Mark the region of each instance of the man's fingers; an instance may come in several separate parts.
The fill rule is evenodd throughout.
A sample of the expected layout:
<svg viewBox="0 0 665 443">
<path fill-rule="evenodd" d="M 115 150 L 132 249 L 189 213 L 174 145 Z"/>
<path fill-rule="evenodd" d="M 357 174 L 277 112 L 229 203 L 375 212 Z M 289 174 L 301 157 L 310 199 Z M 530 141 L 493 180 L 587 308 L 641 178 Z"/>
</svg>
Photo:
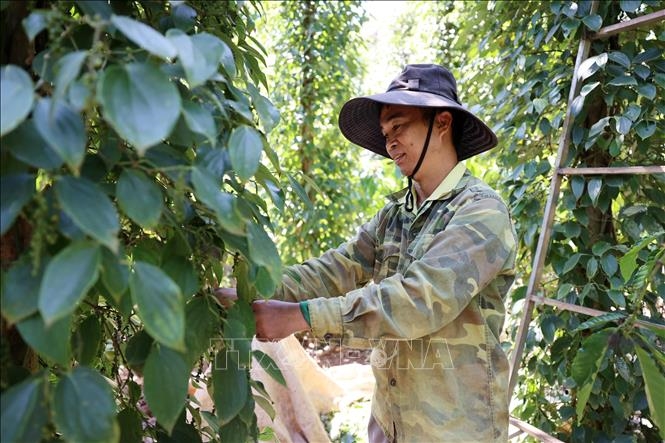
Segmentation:
<svg viewBox="0 0 665 443">
<path fill-rule="evenodd" d="M 230 308 L 235 302 L 238 299 L 236 289 L 234 288 L 218 288 L 214 290 L 214 294 L 222 306 L 226 308 Z"/>
</svg>

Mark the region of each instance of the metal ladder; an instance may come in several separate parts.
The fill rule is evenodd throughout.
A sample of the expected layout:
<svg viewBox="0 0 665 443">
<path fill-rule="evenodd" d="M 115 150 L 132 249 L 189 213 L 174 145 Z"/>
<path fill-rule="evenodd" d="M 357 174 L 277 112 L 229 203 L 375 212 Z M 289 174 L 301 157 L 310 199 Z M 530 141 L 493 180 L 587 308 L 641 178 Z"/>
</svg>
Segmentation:
<svg viewBox="0 0 665 443">
<path fill-rule="evenodd" d="M 549 193 L 544 212 L 542 226 L 533 260 L 532 269 L 526 292 L 523 314 L 519 327 L 513 352 L 511 358 L 511 370 L 509 384 L 509 393 L 513 394 L 534 308 L 538 303 L 591 316 L 602 316 L 605 312 L 537 295 L 550 242 L 554 221 L 554 217 L 563 177 L 577 175 L 647 174 L 665 173 L 665 166 L 602 167 L 592 168 L 583 167 L 571 168 L 562 166 L 570 147 L 573 117 L 571 105 L 580 92 L 581 86 L 579 71 L 582 64 L 588 57 L 592 41 L 604 39 L 623 32 L 665 21 L 665 9 L 612 25 L 604 27 L 593 33 L 584 32 L 578 49 L 562 132 L 559 142 Z M 509 437 L 513 438 L 524 433 L 549 443 L 562 442 L 529 424 L 510 416 L 510 424 L 519 430 Z M 598 6 L 598 0 L 593 0 L 590 13 L 596 13 Z"/>
</svg>

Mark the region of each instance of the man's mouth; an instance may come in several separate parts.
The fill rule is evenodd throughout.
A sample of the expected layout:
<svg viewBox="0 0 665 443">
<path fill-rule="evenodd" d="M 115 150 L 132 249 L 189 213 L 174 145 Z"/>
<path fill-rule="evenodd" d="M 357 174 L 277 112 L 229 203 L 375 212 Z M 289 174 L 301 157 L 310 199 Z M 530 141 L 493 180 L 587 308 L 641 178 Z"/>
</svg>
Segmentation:
<svg viewBox="0 0 665 443">
<path fill-rule="evenodd" d="M 405 156 L 405 154 L 401 153 L 394 157 L 394 159 L 393 160 L 395 164 L 399 164 Z"/>
</svg>

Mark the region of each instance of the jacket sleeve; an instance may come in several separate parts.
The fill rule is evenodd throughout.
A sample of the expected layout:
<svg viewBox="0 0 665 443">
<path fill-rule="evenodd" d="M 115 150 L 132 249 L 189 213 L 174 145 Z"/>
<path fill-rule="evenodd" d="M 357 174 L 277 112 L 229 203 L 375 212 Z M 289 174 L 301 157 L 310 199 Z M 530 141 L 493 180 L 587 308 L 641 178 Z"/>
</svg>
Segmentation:
<svg viewBox="0 0 665 443">
<path fill-rule="evenodd" d="M 372 278 L 375 259 L 376 229 L 381 217 L 377 214 L 372 220 L 360 227 L 355 237 L 337 248 L 327 251 L 320 257 L 308 260 L 301 264 L 289 267 L 285 271 L 281 283 L 274 295 L 275 299 L 287 301 L 301 301 L 319 297 L 324 298 L 339 297 L 366 284 Z"/>
<path fill-rule="evenodd" d="M 500 199 L 485 195 L 474 194 L 461 203 L 445 229 L 435 234 L 420 258 L 411 262 L 403 273 L 397 273 L 377 283 L 353 290 L 338 298 L 318 298 L 309 302 L 313 334 L 318 337 L 340 337 L 343 344 L 351 346 L 369 339 L 391 338 L 396 339 L 414 339 L 433 333 L 453 321 L 477 294 L 501 275 L 513 275 L 516 243 L 513 229 L 507 209 Z"/>
</svg>

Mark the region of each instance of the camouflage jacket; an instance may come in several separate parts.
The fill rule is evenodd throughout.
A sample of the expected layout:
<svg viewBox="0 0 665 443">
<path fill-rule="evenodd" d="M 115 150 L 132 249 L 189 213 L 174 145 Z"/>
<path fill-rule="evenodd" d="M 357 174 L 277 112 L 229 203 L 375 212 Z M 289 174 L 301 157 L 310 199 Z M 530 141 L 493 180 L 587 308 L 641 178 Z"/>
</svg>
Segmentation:
<svg viewBox="0 0 665 443">
<path fill-rule="evenodd" d="M 317 258 L 287 269 L 281 286 L 275 295 L 278 299 L 294 301 L 308 300 L 312 331 L 316 337 L 339 340 L 348 347 L 372 347 L 371 362 L 376 382 L 371 412 L 390 441 L 407 442 L 491 442 L 508 440 L 508 361 L 500 345 L 499 337 L 504 322 L 506 294 L 514 279 L 516 239 L 507 208 L 496 192 L 472 175 L 461 164 L 453 170 L 432 195 L 413 213 L 404 210 L 404 198 L 398 194 L 370 221 L 360 228 L 355 238 Z"/>
</svg>

